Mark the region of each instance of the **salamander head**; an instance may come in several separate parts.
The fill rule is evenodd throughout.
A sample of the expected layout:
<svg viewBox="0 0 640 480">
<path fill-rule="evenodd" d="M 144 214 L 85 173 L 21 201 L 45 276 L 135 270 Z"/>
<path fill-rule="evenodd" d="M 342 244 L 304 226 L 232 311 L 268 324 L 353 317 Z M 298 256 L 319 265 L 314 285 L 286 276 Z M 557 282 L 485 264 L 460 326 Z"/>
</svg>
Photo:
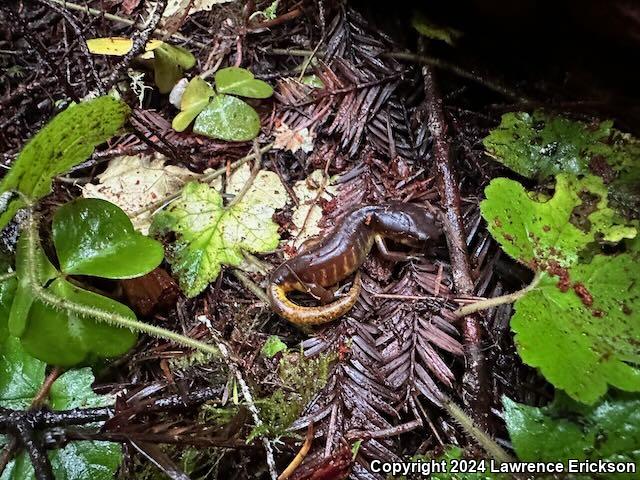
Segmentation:
<svg viewBox="0 0 640 480">
<path fill-rule="evenodd" d="M 391 202 L 382 206 L 380 210 L 375 214 L 374 218 L 376 223 L 375 230 L 384 236 L 396 242 L 411 246 L 421 246 L 428 241 L 432 241 L 437 242 L 442 235 L 442 227 L 440 223 L 432 213 L 424 207 L 415 204 L 396 202 Z"/>
</svg>

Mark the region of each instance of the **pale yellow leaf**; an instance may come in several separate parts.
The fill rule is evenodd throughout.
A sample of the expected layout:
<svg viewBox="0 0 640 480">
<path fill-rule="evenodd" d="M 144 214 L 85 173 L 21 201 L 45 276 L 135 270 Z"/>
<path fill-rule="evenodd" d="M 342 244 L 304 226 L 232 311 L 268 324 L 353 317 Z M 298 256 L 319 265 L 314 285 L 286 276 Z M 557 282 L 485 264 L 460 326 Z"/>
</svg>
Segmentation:
<svg viewBox="0 0 640 480">
<path fill-rule="evenodd" d="M 150 225 L 152 212 L 146 212 L 133 218 L 132 213 L 140 210 L 177 191 L 190 179 L 194 179 L 198 175 L 185 168 L 165 165 L 165 158 L 157 153 L 153 156 L 143 155 L 117 157 L 111 160 L 106 170 L 98 176 L 99 184 L 87 184 L 83 189 L 83 196 L 87 198 L 100 198 L 111 202 L 119 206 L 131 217 L 135 228 L 147 235 Z"/>
</svg>

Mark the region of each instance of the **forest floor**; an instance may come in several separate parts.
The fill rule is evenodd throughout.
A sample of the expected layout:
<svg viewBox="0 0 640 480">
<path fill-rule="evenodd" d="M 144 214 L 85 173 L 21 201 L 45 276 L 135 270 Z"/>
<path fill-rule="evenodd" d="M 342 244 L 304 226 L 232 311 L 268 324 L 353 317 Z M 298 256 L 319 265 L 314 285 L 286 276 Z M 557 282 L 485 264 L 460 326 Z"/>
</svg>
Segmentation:
<svg viewBox="0 0 640 480">
<path fill-rule="evenodd" d="M 214 358 L 144 335 L 127 355 L 94 368 L 96 393 L 118 395 L 115 412 L 98 432 L 79 434 L 73 421 L 58 423 L 62 438 L 115 441 L 125 448 L 119 478 L 267 478 L 286 469 L 306 437 L 312 447 L 291 478 L 386 478 L 372 470 L 372 460 L 392 461 L 417 455 L 438 456 L 450 445 L 461 446 L 467 458 L 483 458 L 484 452 L 443 406 L 443 397 L 463 407 L 476 424 L 509 452 L 512 447 L 502 414 L 503 396 L 525 405 L 544 406 L 554 397 L 554 387 L 519 357 L 510 324 L 513 309 L 510 303 L 459 319 L 454 311 L 478 297 L 494 297 L 519 290 L 530 282 L 534 273 L 505 253 L 489 232 L 479 210 L 485 187 L 497 176 L 515 178 L 531 189 L 536 183 L 514 173 L 488 155 L 483 140 L 507 112 L 540 110 L 590 124 L 611 119 L 619 130 L 639 135 L 638 73 L 629 68 L 633 51 L 637 54 L 639 25 L 622 1 L 612 2 L 610 14 L 594 20 L 596 12 L 569 1 L 556 5 L 481 8 L 465 2 L 426 15 L 443 26 L 421 35 L 411 24 L 421 26 L 410 4 L 323 1 L 229 2 L 191 13 L 187 7 L 207 2 L 169 0 L 176 9 L 170 17 L 158 15 L 166 1 L 107 0 L 71 3 L 38 0 L 0 7 L 0 151 L 7 170 L 28 140 L 72 101 L 79 102 L 102 86 L 115 87 L 133 110 L 127 132 L 99 148 L 87 162 L 54 180 L 53 193 L 41 203 L 42 218 L 50 220 L 56 207 L 82 195 L 87 184 L 95 184 L 111 159 L 123 156 L 160 155 L 166 163 L 201 173 L 210 168 L 231 171 L 231 163 L 255 152 L 251 141 L 231 142 L 173 130 L 170 123 L 178 111 L 154 86 L 151 74 L 144 77 L 147 89 L 132 91 L 136 65 L 131 58 L 90 54 L 85 40 L 100 37 L 157 38 L 192 52 L 197 64 L 186 74 L 210 76 L 222 67 L 240 66 L 275 88 L 272 98 L 247 102 L 260 114 L 260 147 L 276 140 L 281 144 L 262 153 L 261 168 L 275 173 L 292 199 L 273 216 L 286 247 L 269 254 L 257 254 L 258 267 L 241 272 L 229 266 L 197 296 L 185 296 L 167 262 L 139 283 L 97 282 L 92 285 L 134 308 L 143 320 L 225 348 L 226 355 Z M 300 184 L 323 214 L 318 228 L 326 234 L 352 205 L 397 200 L 424 204 L 441 216 L 445 239 L 418 260 L 393 263 L 371 254 L 362 268 L 363 291 L 357 305 L 341 320 L 311 329 L 299 329 L 278 317 L 255 291 L 267 285 L 267 272 L 294 251 L 295 215 L 300 205 Z M 275 335 L 289 348 L 274 355 L 264 355 L 263 345 Z M 17 226 L 5 229 L 4 248 L 13 251 Z M 41 233 L 46 250 L 51 229 L 44 226 Z"/>
</svg>

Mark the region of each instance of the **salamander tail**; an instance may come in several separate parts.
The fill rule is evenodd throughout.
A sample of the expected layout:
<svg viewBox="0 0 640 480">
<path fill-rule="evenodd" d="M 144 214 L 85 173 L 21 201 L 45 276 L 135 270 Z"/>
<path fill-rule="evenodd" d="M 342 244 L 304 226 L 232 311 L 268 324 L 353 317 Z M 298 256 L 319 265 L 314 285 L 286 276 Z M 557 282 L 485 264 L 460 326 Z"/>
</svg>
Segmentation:
<svg viewBox="0 0 640 480">
<path fill-rule="evenodd" d="M 360 273 L 356 272 L 353 284 L 347 294 L 341 297 L 336 301 L 329 304 L 315 307 L 300 306 L 291 301 L 287 296 L 287 291 L 280 285 L 271 283 L 268 288 L 268 294 L 272 308 L 276 313 L 290 322 L 297 325 L 318 325 L 330 322 L 345 314 L 355 305 L 361 290 Z"/>
</svg>

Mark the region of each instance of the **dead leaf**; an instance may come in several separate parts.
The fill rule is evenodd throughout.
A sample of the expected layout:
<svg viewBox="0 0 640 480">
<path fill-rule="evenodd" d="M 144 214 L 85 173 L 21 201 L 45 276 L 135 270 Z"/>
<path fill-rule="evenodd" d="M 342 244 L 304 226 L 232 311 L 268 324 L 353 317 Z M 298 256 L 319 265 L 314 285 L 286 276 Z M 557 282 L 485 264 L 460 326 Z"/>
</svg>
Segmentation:
<svg viewBox="0 0 640 480">
<path fill-rule="evenodd" d="M 129 15 L 137 8 L 140 2 L 140 0 L 123 0 L 121 6 L 122 10 L 124 14 Z"/>
<path fill-rule="evenodd" d="M 133 218 L 132 214 L 175 192 L 189 180 L 194 178 L 198 175 L 183 167 L 165 165 L 165 157 L 156 153 L 154 156 L 145 155 L 123 156 L 112 159 L 104 172 L 97 176 L 99 184 L 87 184 L 83 189 L 83 197 L 88 198 L 100 198 L 111 202 L 119 206 L 131 217 L 134 227 L 142 233 L 147 235 L 151 221 L 151 212 L 146 212 Z"/>
<path fill-rule="evenodd" d="M 324 184 L 324 174 L 322 170 L 316 170 L 311 173 L 307 179 L 296 182 L 293 189 L 301 205 L 293 211 L 292 222 L 296 228 L 288 245 L 293 247 L 297 250 L 304 241 L 319 234 L 321 230 L 318 225 L 322 218 L 323 211 L 319 200 L 331 200 L 337 195 L 337 187 L 331 184 L 330 178 L 319 196 L 321 186 Z M 290 249 L 284 248 L 285 254 Z"/>
<path fill-rule="evenodd" d="M 295 153 L 299 150 L 308 153 L 312 151 L 314 147 L 314 133 L 306 128 L 296 131 L 292 130 L 289 126 L 284 123 L 275 128 L 275 139 L 273 148 L 287 150 Z"/>
<path fill-rule="evenodd" d="M 201 11 L 211 11 L 214 5 L 220 4 L 229 3 L 235 0 L 169 0 L 163 14 L 163 18 L 171 17 L 175 15 L 184 16 L 184 11 L 189 5 L 191 2 L 191 7 L 189 8 L 188 15 Z"/>
</svg>

